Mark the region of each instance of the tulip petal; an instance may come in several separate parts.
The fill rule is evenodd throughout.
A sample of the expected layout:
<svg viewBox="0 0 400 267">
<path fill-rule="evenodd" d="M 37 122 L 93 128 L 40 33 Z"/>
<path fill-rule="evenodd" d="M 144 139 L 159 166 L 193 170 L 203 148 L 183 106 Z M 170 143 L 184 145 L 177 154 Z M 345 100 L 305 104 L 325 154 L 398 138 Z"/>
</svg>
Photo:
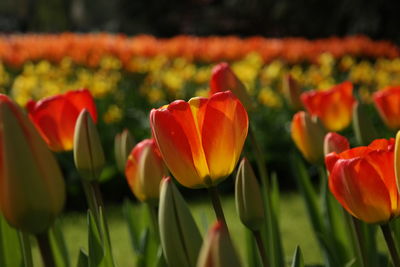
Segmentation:
<svg viewBox="0 0 400 267">
<path fill-rule="evenodd" d="M 368 223 L 375 223 L 389 220 L 391 216 L 391 202 L 388 190 L 376 170 L 368 161 L 361 158 L 348 159 L 350 160 L 342 159 L 337 161 L 331 173 L 329 180 L 329 186 L 332 193 L 345 209 L 354 216 Z"/>
<path fill-rule="evenodd" d="M 388 126 L 393 129 L 396 129 L 400 127 L 400 87 L 394 87 L 386 89 L 374 93 L 373 98 L 376 107 L 381 117 Z"/>
<path fill-rule="evenodd" d="M 247 114 L 243 106 L 231 92 L 227 92 L 217 93 L 210 98 L 204 111 L 204 119 L 202 129 L 202 138 L 203 146 L 210 172 L 211 177 L 224 178 L 232 172 L 239 158 L 248 130 L 248 119 Z"/>
<path fill-rule="evenodd" d="M 171 113 L 169 109 L 164 108 L 157 110 L 153 109 L 150 115 L 150 119 L 152 127 L 152 131 L 165 162 L 169 169 L 178 181 L 184 186 L 194 188 L 199 187 L 203 184 L 202 179 L 199 175 L 193 161 L 191 147 L 188 138 L 185 133 L 180 124 L 176 121 L 176 117 Z"/>
</svg>

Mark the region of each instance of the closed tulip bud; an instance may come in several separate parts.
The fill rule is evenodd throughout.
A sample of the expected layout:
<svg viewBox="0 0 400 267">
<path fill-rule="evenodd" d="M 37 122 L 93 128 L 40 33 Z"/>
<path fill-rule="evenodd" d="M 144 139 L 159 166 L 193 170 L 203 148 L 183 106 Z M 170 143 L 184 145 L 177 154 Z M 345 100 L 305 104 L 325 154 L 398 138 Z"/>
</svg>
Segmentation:
<svg viewBox="0 0 400 267">
<path fill-rule="evenodd" d="M 299 86 L 295 79 L 289 74 L 288 74 L 283 77 L 282 83 L 282 87 L 284 95 L 289 106 L 296 110 L 300 109 L 303 106 L 300 97 L 301 91 Z"/>
<path fill-rule="evenodd" d="M 317 163 L 323 159 L 323 148 L 325 132 L 317 117 L 312 117 L 307 113 L 303 111 L 298 111 L 294 116 L 291 125 L 291 135 L 293 140 L 298 148 L 306 159 L 308 161 L 311 163 Z"/>
<path fill-rule="evenodd" d="M 65 186 L 61 171 L 54 156 L 48 149 L 46 144 L 29 120 L 15 104 L 6 95 L 0 95 L 0 185 L 0 207 L 3 214 L 10 225 L 22 231 L 34 234 L 39 234 L 45 232 L 52 224 L 55 218 L 62 210 L 65 200 Z"/>
<path fill-rule="evenodd" d="M 247 160 L 243 158 L 239 166 L 236 178 L 235 191 L 236 209 L 243 224 L 251 230 L 255 231 L 259 230 L 262 225 L 264 221 L 264 214 L 263 199 L 261 194 L 260 187 L 251 166 Z"/>
<path fill-rule="evenodd" d="M 395 150 L 394 154 L 395 160 L 395 170 L 396 182 L 399 193 L 400 191 L 400 131 L 398 131 L 396 135 L 395 144 Z"/>
<path fill-rule="evenodd" d="M 223 62 L 213 67 L 211 76 L 210 85 L 210 96 L 218 92 L 222 92 L 230 90 L 242 103 L 248 111 L 251 111 L 254 107 L 253 101 L 244 85 L 234 73 L 227 62 Z"/>
<path fill-rule="evenodd" d="M 141 201 L 143 201 L 158 204 L 161 179 L 168 174 L 168 172 L 154 139 L 146 139 L 136 145 L 129 156 L 126 165 L 125 174 L 130 187 L 135 196 Z"/>
<path fill-rule="evenodd" d="M 171 267 L 180 267 L 184 266 L 191 267 L 195 267 L 202 242 L 202 239 L 199 231 L 187 205 L 183 198 L 173 183 L 171 178 L 167 177 L 162 180 L 160 195 L 159 214 L 159 219 L 160 237 L 161 243 L 167 263 Z"/>
<path fill-rule="evenodd" d="M 353 127 L 356 139 L 359 145 L 365 145 L 371 143 L 371 142 L 378 137 L 376 130 L 371 121 L 368 115 L 368 112 L 366 112 L 366 106 L 358 103 L 353 106 Z"/>
<path fill-rule="evenodd" d="M 101 172 L 105 162 L 104 154 L 99 135 L 95 125 L 88 111 L 85 108 L 79 115 L 76 123 L 74 137 L 74 157 L 75 165 L 77 169 L 81 175 L 83 179 L 90 180 L 95 180 L 99 178 Z"/>
<path fill-rule="evenodd" d="M 326 155 L 332 152 L 340 153 L 344 151 L 345 150 L 350 149 L 350 146 L 348 140 L 343 136 L 334 132 L 329 132 L 329 133 L 325 135 L 324 142 L 324 155 Z"/>
<path fill-rule="evenodd" d="M 114 142 L 114 150 L 115 158 L 119 172 L 125 172 L 125 167 L 127 159 L 131 151 L 134 146 L 134 140 L 131 134 L 128 129 L 124 129 L 122 133 L 118 133 L 115 137 Z"/>
<path fill-rule="evenodd" d="M 200 253 L 198 262 L 196 267 L 237 267 L 242 266 L 239 259 L 238 255 L 233 245 L 227 230 L 222 222 L 216 222 L 209 232 L 202 246 Z"/>
</svg>

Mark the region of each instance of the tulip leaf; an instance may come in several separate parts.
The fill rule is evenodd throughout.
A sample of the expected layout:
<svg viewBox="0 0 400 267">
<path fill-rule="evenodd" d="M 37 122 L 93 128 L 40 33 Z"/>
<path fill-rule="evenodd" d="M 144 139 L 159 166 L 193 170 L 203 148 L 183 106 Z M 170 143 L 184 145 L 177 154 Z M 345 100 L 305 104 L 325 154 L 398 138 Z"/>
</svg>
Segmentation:
<svg viewBox="0 0 400 267">
<path fill-rule="evenodd" d="M 275 217 L 278 217 L 280 213 L 279 210 L 279 206 L 280 200 L 279 202 L 280 196 L 280 194 L 277 174 L 274 171 L 271 176 L 271 201 L 272 207 L 274 211 L 275 215 Z"/>
<path fill-rule="evenodd" d="M 253 236 L 252 232 L 247 229 L 246 230 L 246 241 L 247 261 L 247 266 L 262 267 L 262 265 L 259 253 L 254 239 L 254 234 Z"/>
<path fill-rule="evenodd" d="M 297 246 L 295 251 L 294 254 L 292 261 L 291 267 L 304 267 L 304 263 L 302 254 L 301 250 L 299 246 Z"/>
<path fill-rule="evenodd" d="M 70 266 L 69 257 L 67 248 L 66 244 L 62 231 L 61 232 L 60 222 L 56 220 L 49 232 L 50 243 L 52 252 L 54 256 L 56 264 L 57 267 L 61 267 L 61 266 L 65 267 Z"/>
<path fill-rule="evenodd" d="M 79 267 L 89 267 L 89 257 L 87 253 L 81 248 L 78 256 L 78 261 L 76 266 Z"/>
<path fill-rule="evenodd" d="M 0 266 L 24 266 L 23 256 L 21 252 L 22 247 L 21 246 L 19 238 L 18 233 L 15 229 L 11 228 L 5 220 L 1 214 L 0 217 Z"/>
<path fill-rule="evenodd" d="M 104 257 L 103 244 L 101 239 L 100 232 L 97 226 L 94 218 L 90 210 L 88 212 L 88 224 L 89 228 L 88 235 L 89 259 L 89 266 L 100 266 Z"/>
</svg>

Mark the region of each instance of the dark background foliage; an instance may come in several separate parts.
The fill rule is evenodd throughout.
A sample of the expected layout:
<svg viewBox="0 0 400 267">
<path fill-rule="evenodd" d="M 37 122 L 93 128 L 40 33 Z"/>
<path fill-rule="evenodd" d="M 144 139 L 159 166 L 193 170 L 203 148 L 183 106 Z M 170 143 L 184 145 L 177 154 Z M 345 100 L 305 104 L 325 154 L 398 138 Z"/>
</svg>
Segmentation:
<svg viewBox="0 0 400 267">
<path fill-rule="evenodd" d="M 298 36 L 310 38 L 328 37 L 334 35 L 340 36 L 352 34 L 365 34 L 375 39 L 385 39 L 400 43 L 398 12 L 400 8 L 400 2 L 392 0 L 372 0 L 368 1 L 358 0 L 338 0 L 334 1 L 306 0 L 301 1 L 283 0 L 136 0 L 118 0 L 114 1 L 104 0 L 1 0 L 0 5 L 0 32 L 57 32 L 70 31 L 89 32 L 96 31 L 119 32 L 131 35 L 144 33 L 151 34 L 161 37 L 170 37 L 178 34 L 205 35 L 228 35 L 233 34 L 242 36 L 259 35 L 271 37 Z"/>
</svg>

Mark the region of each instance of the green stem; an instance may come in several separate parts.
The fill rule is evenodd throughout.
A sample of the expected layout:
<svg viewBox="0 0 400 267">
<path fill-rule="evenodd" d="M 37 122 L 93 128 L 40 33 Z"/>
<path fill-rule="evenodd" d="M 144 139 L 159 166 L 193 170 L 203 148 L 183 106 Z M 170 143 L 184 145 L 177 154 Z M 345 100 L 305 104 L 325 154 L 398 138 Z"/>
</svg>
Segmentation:
<svg viewBox="0 0 400 267">
<path fill-rule="evenodd" d="M 22 246 L 22 250 L 24 261 L 25 267 L 33 267 L 32 256 L 31 249 L 30 238 L 28 234 L 24 232 L 19 231 L 19 234 L 20 242 Z"/>
<path fill-rule="evenodd" d="M 81 179 L 88 206 L 90 210 L 91 210 L 93 214 L 97 224 L 99 225 L 100 219 L 99 220 L 100 215 L 99 214 L 99 210 L 97 204 L 96 199 L 94 195 L 93 189 L 91 185 L 87 180 L 83 179 Z"/>
<path fill-rule="evenodd" d="M 360 262 L 361 266 L 366 267 L 364 266 L 369 266 L 367 258 L 367 250 L 366 250 L 364 237 L 360 222 L 358 219 L 350 215 L 347 215 L 351 217 L 352 223 L 352 230 L 355 233 L 356 237 L 357 253 L 361 255 L 359 255 L 360 259 Z"/>
<path fill-rule="evenodd" d="M 156 236 L 158 242 L 160 242 L 159 226 L 158 224 L 157 207 L 150 203 L 146 203 L 146 205 L 148 209 L 150 216 L 153 229 L 154 232 Z"/>
<path fill-rule="evenodd" d="M 227 224 L 225 218 L 221 203 L 217 188 L 214 186 L 208 188 L 208 191 L 211 197 L 212 202 L 215 213 L 218 220 L 224 224 L 227 230 L 228 230 Z"/>
<path fill-rule="evenodd" d="M 393 265 L 396 267 L 400 267 L 400 260 L 398 252 L 395 245 L 391 231 L 389 224 L 383 224 L 382 223 L 381 228 L 383 234 L 388 248 L 393 262 Z"/>
<path fill-rule="evenodd" d="M 254 238 L 255 238 L 260 255 L 262 260 L 263 264 L 264 267 L 268 267 L 269 266 L 267 257 L 265 251 L 266 251 L 265 248 L 260 231 L 259 230 L 257 231 L 253 231 Z"/>
<path fill-rule="evenodd" d="M 36 237 L 43 262 L 45 267 L 55 267 L 55 261 L 54 256 L 52 253 L 49 239 L 48 234 L 46 231 L 45 233 L 37 234 Z"/>
<path fill-rule="evenodd" d="M 355 222 L 356 219 L 349 214 L 345 209 L 342 209 L 343 214 L 346 220 L 347 225 L 351 235 L 351 242 L 357 261 L 361 267 L 366 267 L 366 258 L 364 254 L 362 249 L 363 245 L 361 232 L 358 225 L 358 231 L 356 230 L 356 226 L 354 225 L 358 222 Z"/>
</svg>

